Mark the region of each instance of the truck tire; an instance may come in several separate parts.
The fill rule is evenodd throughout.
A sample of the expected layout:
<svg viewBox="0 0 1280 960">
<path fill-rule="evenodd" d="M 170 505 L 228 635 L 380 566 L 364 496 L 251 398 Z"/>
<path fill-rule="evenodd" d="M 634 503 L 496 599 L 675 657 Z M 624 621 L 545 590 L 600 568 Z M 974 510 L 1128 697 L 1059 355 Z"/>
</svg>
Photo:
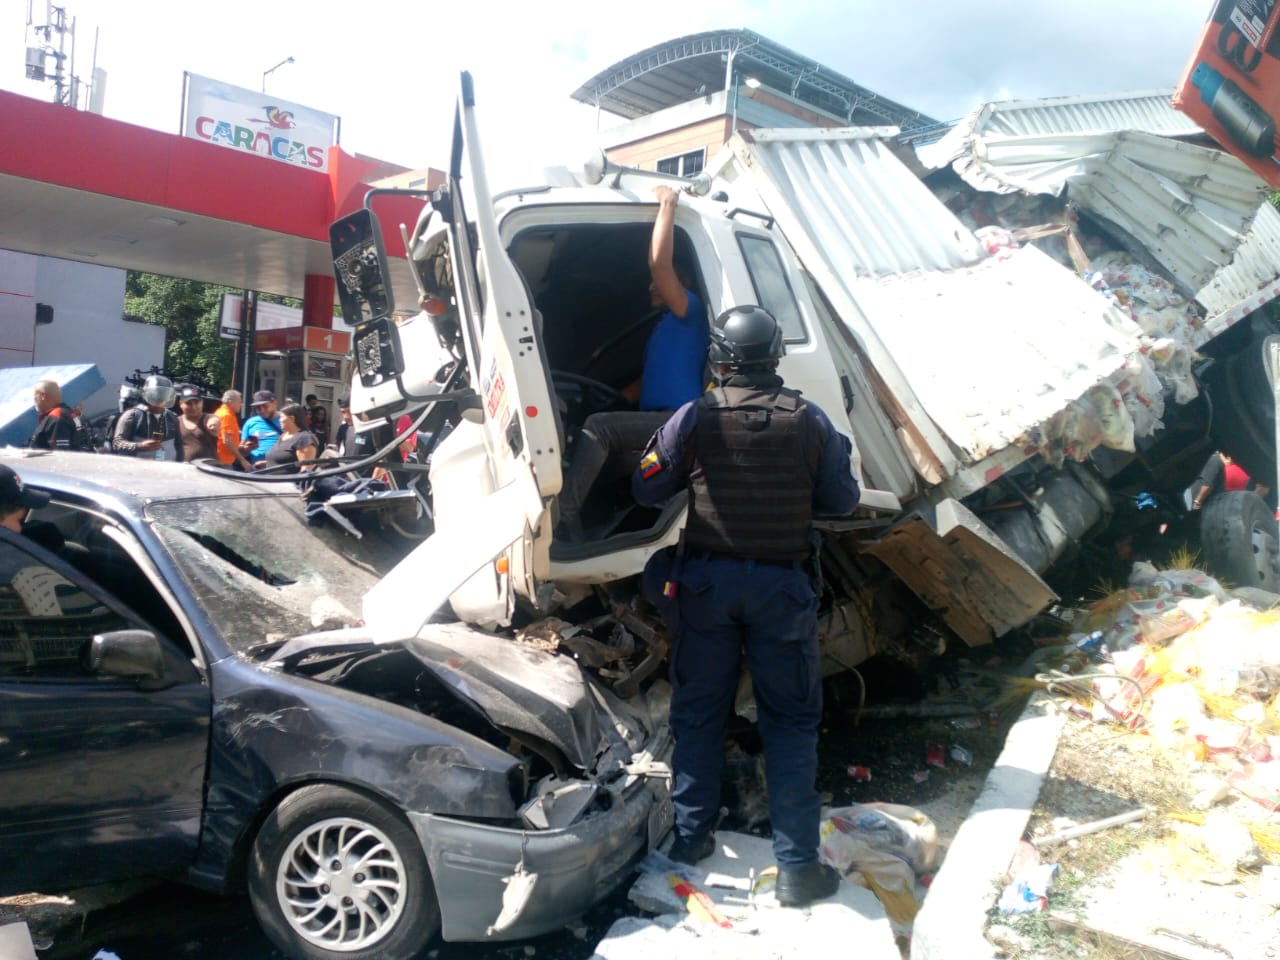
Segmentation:
<svg viewBox="0 0 1280 960">
<path fill-rule="evenodd" d="M 1201 548 L 1209 571 L 1233 586 L 1261 588 L 1273 592 L 1280 592 L 1280 535 L 1274 515 L 1264 501 L 1253 491 L 1231 491 L 1210 498 L 1203 508 L 1201 518 Z"/>
<path fill-rule="evenodd" d="M 1205 382 L 1212 398 L 1213 414 L 1210 431 L 1216 448 L 1228 453 L 1251 476 L 1268 482 L 1275 476 L 1275 460 L 1274 399 L 1261 357 L 1261 337 L 1255 337 L 1247 348 L 1223 359 L 1207 372 Z"/>
</svg>

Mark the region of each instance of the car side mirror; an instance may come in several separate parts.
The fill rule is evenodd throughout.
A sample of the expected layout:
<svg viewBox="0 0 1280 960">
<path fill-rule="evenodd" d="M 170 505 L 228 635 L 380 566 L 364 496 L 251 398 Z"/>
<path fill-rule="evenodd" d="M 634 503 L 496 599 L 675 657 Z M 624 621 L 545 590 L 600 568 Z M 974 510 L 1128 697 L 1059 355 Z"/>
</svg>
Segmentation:
<svg viewBox="0 0 1280 960">
<path fill-rule="evenodd" d="M 394 298 L 388 281 L 389 273 L 379 223 L 371 210 L 362 208 L 332 223 L 330 227 L 330 243 L 338 295 L 345 324 L 355 326 L 390 317 L 394 311 Z"/>
<path fill-rule="evenodd" d="M 165 676 L 165 658 L 157 637 L 150 630 L 126 629 L 93 635 L 87 654 L 87 667 L 92 673 L 125 678 L 132 678 L 144 681 L 159 681 Z"/>
</svg>

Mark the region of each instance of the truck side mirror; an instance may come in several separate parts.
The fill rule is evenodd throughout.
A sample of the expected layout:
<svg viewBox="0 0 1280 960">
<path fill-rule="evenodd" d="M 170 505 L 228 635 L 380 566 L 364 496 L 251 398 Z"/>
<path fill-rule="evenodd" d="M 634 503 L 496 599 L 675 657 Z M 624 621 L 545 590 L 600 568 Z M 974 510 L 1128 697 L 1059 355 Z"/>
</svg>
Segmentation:
<svg viewBox="0 0 1280 960">
<path fill-rule="evenodd" d="M 394 309 L 393 293 L 387 279 L 389 275 L 380 226 L 371 210 L 360 209 L 330 225 L 330 242 L 336 281 L 344 322 L 351 327 L 390 317 Z"/>
</svg>

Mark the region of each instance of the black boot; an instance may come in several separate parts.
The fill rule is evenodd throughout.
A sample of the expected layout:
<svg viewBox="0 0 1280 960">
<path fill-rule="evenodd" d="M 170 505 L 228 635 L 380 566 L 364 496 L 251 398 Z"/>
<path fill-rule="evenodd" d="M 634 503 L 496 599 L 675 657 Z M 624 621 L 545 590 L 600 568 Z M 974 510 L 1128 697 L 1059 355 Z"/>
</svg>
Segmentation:
<svg viewBox="0 0 1280 960">
<path fill-rule="evenodd" d="M 692 839 L 685 839 L 677 836 L 667 854 L 670 859 L 677 862 L 692 865 L 697 863 L 709 857 L 715 850 L 714 834 L 706 834 Z"/>
<path fill-rule="evenodd" d="M 786 907 L 801 907 L 833 895 L 839 887 L 840 875 L 828 865 L 815 861 L 807 864 L 795 866 L 779 866 L 775 890 L 778 903 Z"/>
</svg>

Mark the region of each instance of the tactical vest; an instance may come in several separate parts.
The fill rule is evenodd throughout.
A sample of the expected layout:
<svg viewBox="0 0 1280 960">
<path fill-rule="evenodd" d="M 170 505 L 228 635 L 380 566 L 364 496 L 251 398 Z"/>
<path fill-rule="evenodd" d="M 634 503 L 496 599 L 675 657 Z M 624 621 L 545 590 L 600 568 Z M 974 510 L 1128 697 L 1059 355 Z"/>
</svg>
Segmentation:
<svg viewBox="0 0 1280 960">
<path fill-rule="evenodd" d="M 690 472 L 690 508 L 684 539 L 688 550 L 776 561 L 799 561 L 807 558 L 812 517 L 812 499 L 821 449 L 805 415 L 805 403 L 798 393 L 784 388 L 762 389 L 744 386 L 722 386 L 703 395 L 694 436 L 694 463 Z"/>
</svg>

